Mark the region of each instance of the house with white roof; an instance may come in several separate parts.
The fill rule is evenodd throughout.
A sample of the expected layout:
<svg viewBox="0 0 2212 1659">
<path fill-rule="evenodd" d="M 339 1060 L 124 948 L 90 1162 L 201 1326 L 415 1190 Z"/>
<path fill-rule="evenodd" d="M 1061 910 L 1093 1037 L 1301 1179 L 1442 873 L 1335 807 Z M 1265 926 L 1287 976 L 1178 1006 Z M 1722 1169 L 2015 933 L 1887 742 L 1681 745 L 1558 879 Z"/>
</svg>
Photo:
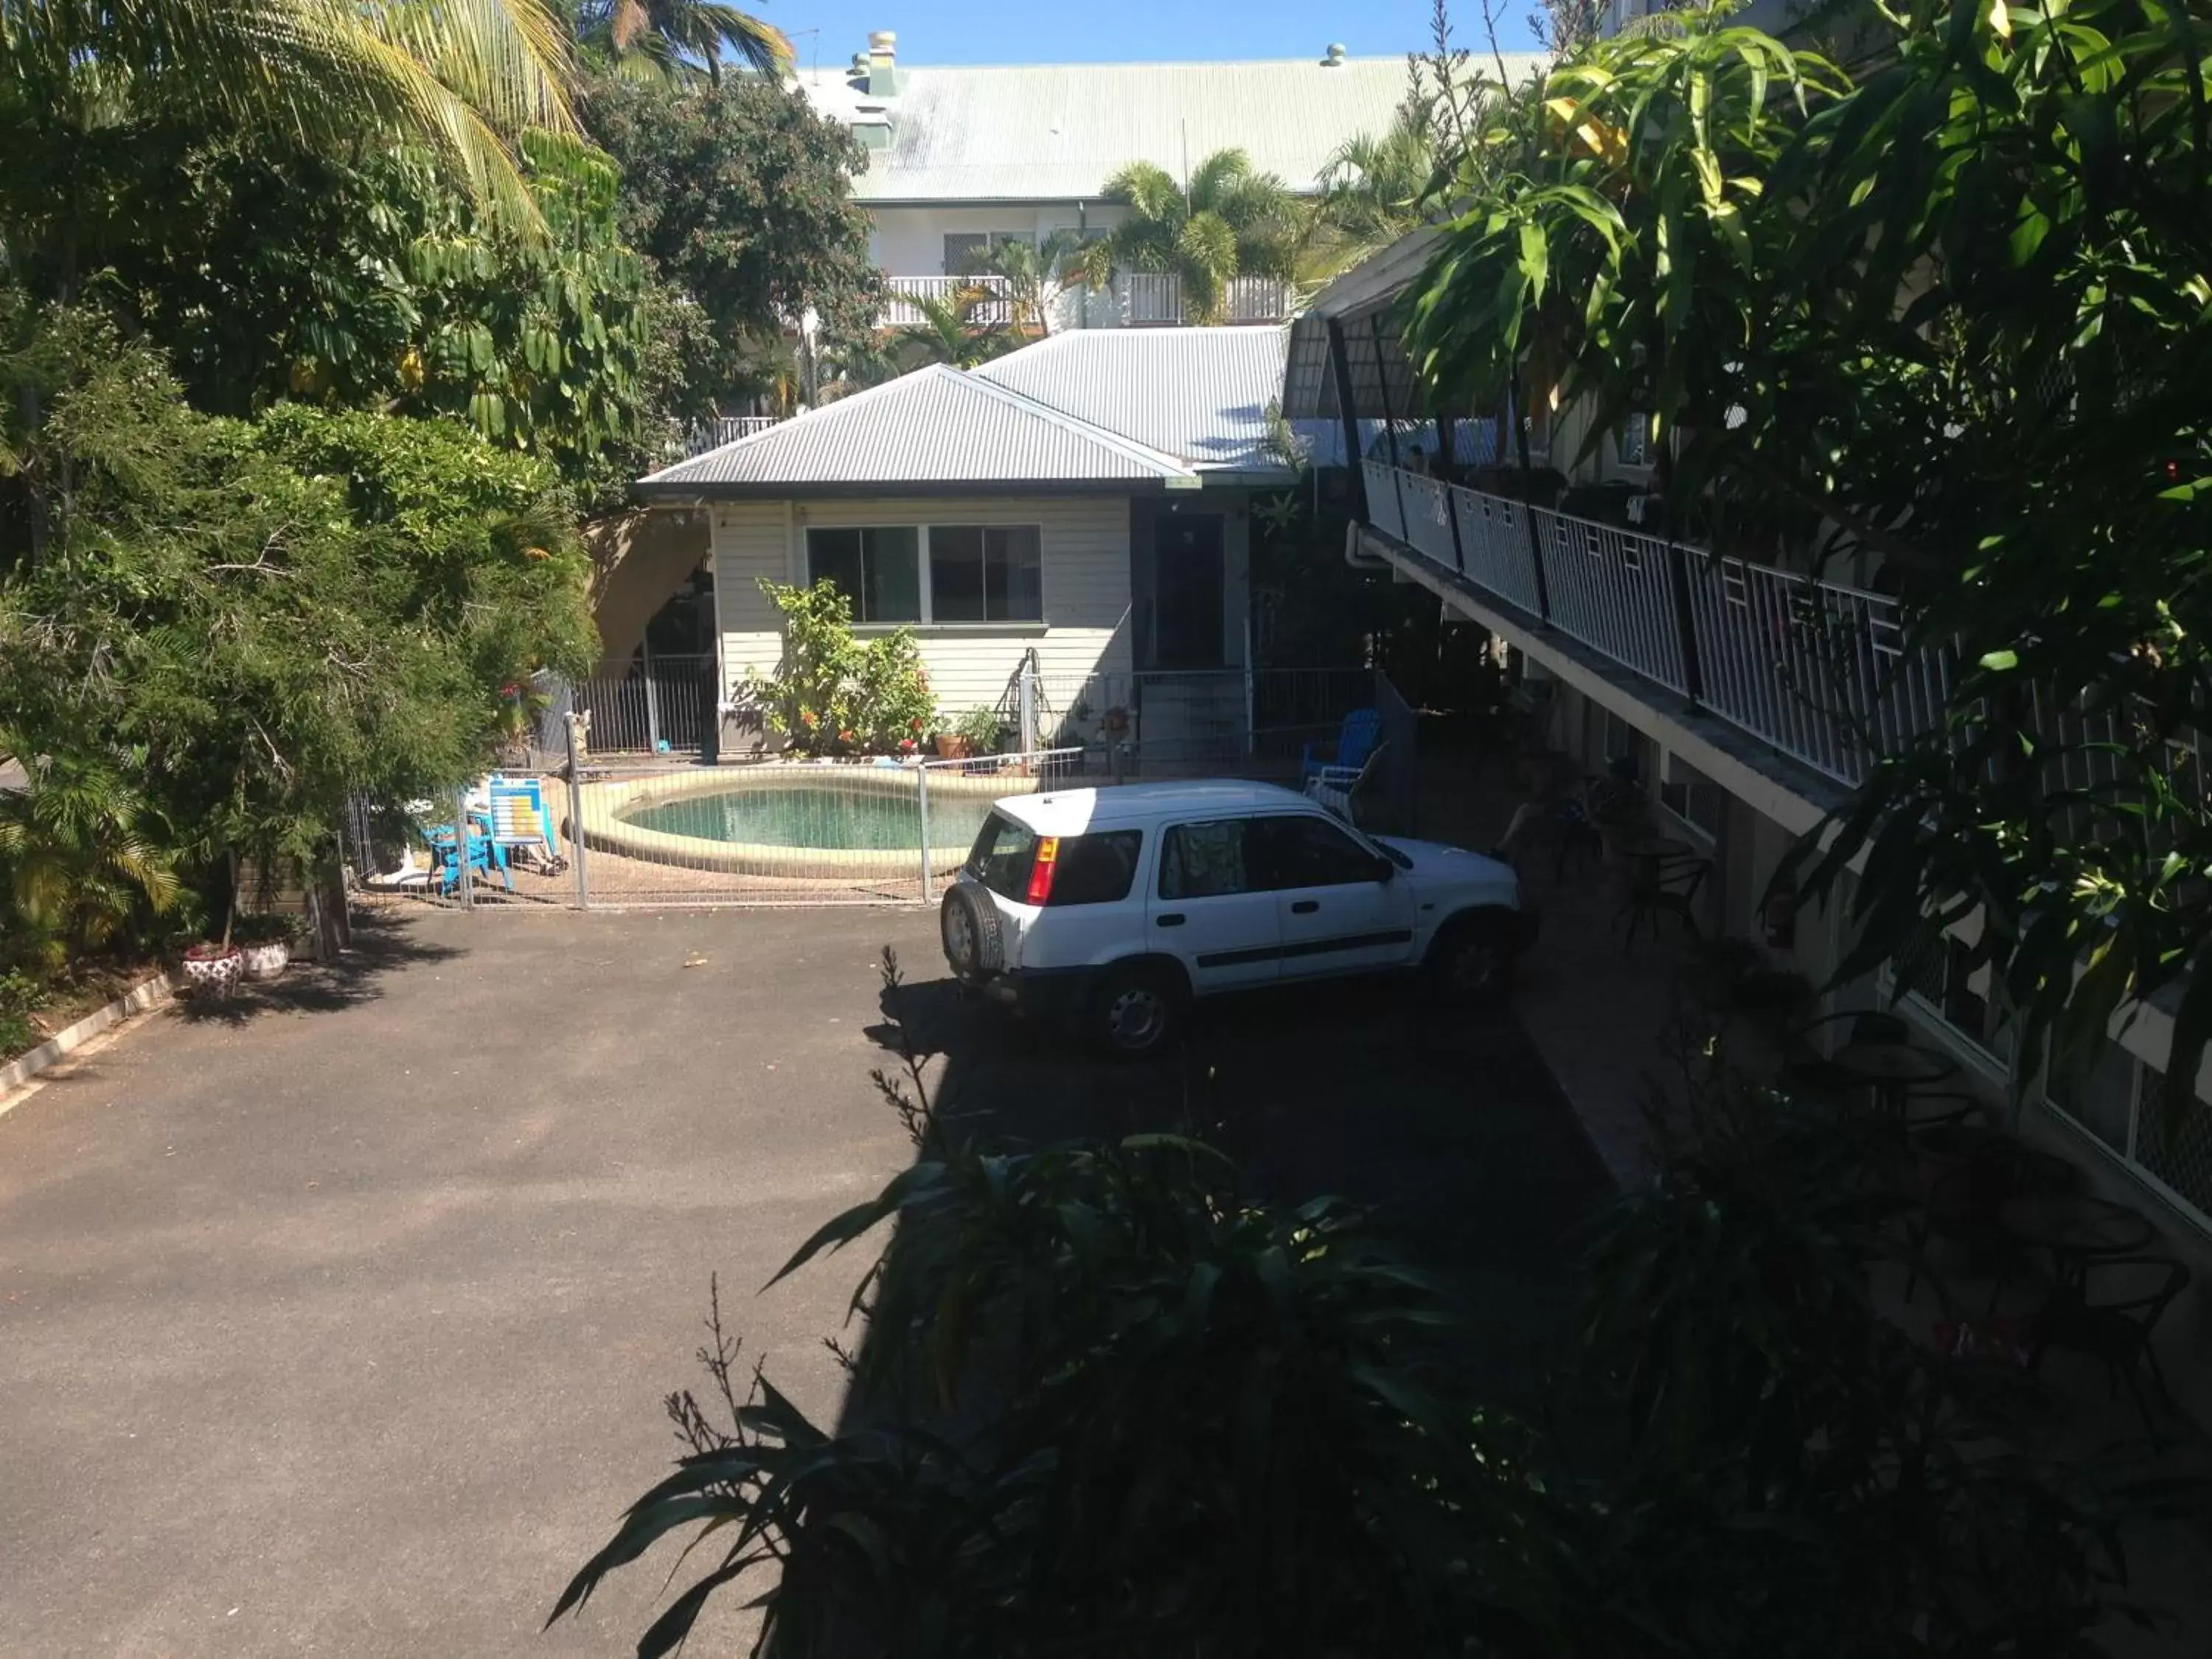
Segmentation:
<svg viewBox="0 0 2212 1659">
<path fill-rule="evenodd" d="M 1085 239 L 1111 229 L 1126 210 L 1103 198 L 1107 180 L 1128 164 L 1150 161 L 1179 175 L 1216 150 L 1236 147 L 1297 191 L 1316 191 L 1321 173 L 1347 139 L 1386 130 L 1410 89 L 1403 57 L 1352 58 L 1334 44 L 1311 60 L 950 66 L 901 65 L 893 32 L 879 31 L 846 70 L 802 71 L 799 87 L 821 112 L 851 129 L 867 156 L 852 190 L 872 219 L 872 252 L 906 309 L 895 303 L 886 323 L 915 321 L 910 300 L 953 292 L 975 256 L 1006 240 L 1036 243 L 1060 230 Z M 1066 295 L 1059 321 L 1075 326 L 1180 323 L 1182 312 L 1171 276 L 1125 275 L 1114 295 Z M 1280 320 L 1288 300 L 1281 284 L 1246 278 L 1231 292 L 1231 321 Z"/>
<path fill-rule="evenodd" d="M 1211 726 L 1242 714 L 1249 648 L 1249 505 L 1253 494 L 1294 485 L 1297 470 L 1271 449 L 1267 411 L 1284 376 L 1284 337 L 1274 326 L 1077 331 L 1047 338 L 968 372 L 933 365 L 651 474 L 634 491 L 653 511 L 705 518 L 722 688 L 738 722 L 722 738 L 725 755 L 769 739 L 743 728 L 741 686 L 775 668 L 783 648 L 778 616 L 760 584 L 832 581 L 848 592 L 860 633 L 912 627 L 945 717 L 998 702 L 1030 653 L 1056 712 L 1125 706 L 1141 690 L 1159 720 Z"/>
</svg>

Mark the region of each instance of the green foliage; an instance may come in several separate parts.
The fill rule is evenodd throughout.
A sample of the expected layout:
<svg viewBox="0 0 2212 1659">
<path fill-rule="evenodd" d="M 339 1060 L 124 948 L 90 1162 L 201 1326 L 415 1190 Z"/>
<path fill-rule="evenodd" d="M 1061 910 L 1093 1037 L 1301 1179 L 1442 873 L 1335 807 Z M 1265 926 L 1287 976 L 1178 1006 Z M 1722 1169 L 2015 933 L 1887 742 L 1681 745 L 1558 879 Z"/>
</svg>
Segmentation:
<svg viewBox="0 0 2212 1659">
<path fill-rule="evenodd" d="M 81 308 L 33 307 L 0 290 L 0 431 L 15 476 L 0 483 L 0 694 L 18 756 L 68 764 L 81 779 L 110 770 L 146 810 L 129 815 L 142 841 L 195 864 L 203 877 L 241 855 L 268 866 L 322 854 L 348 793 L 435 796 L 479 769 L 498 721 L 499 689 L 544 662 L 574 670 L 593 656 L 582 561 L 550 468 L 490 449 L 459 428 L 391 417 L 284 410 L 261 428 L 193 414 L 146 344 L 122 342 L 103 316 Z M 38 831 L 49 856 L 77 856 L 51 825 Z M 93 838 L 113 872 L 116 831 Z"/>
<path fill-rule="evenodd" d="M 927 1056 L 901 1042 L 905 1076 L 877 1080 L 915 1139 L 915 1161 L 875 1196 L 820 1226 L 776 1279 L 896 1226 L 850 1304 L 862 1328 L 842 1426 L 813 1423 L 757 1370 L 747 1389 L 716 1306 L 708 1363 L 726 1422 L 684 1392 L 669 1401 L 685 1453 L 566 1589 L 553 1617 L 580 1608 L 609 1574 L 686 1534 L 705 1565 L 639 1642 L 641 1654 L 672 1652 L 714 1595 L 732 1586 L 765 1612 L 755 1653 L 1048 1656 L 1092 1650 L 1200 1659 L 1304 1652 L 1861 1659 L 1867 1655 L 2093 1655 L 2089 1632 L 2126 1603 L 2118 1526 L 2159 1500 L 2118 1468 L 2054 1468 L 2005 1437 L 2049 1409 L 2032 1376 L 1979 1370 L 1915 1343 L 1871 1304 L 1869 1276 L 1892 1253 L 1904 1146 L 1875 1131 L 1701 1073 L 1655 1180 L 1618 1206 L 1595 1240 L 1577 1362 L 1551 1392 L 1550 1430 L 1518 1423 L 1468 1393 L 1463 1329 L 1443 1285 L 1379 1243 L 1358 1211 L 1330 1198 L 1289 1207 L 1254 1201 L 1221 1153 L 1171 1134 L 1029 1146 L 958 1136 L 923 1087 Z"/>
<path fill-rule="evenodd" d="M 574 0 L 575 35 L 586 61 L 629 81 L 692 87 L 702 82 L 719 88 L 723 82 L 723 49 L 765 76 L 781 77 L 792 68 L 794 50 L 780 29 L 723 0 Z"/>
<path fill-rule="evenodd" d="M 768 729 L 787 737 L 794 750 L 810 755 L 860 752 L 890 753 L 917 746 L 934 720 L 934 703 L 913 630 L 902 627 L 865 643 L 853 635 L 849 599 L 827 578 L 805 588 L 761 580 L 761 589 L 782 617 L 785 651 L 774 674 L 748 678 L 740 692 L 757 709 Z"/>
<path fill-rule="evenodd" d="M 617 173 L 606 158 L 575 144 L 532 137 L 525 142 L 529 185 L 548 234 L 520 235 L 447 185 L 423 151 L 370 149 L 343 159 L 259 143 L 197 146 L 175 162 L 159 154 L 119 183 L 146 193 L 179 192 L 186 210 L 157 214 L 114 258 L 140 326 L 173 354 L 195 404 L 211 412 L 250 416 L 282 398 L 460 419 L 495 442 L 551 458 L 569 478 L 616 493 L 640 454 L 648 329 L 644 267 L 616 233 Z"/>
<path fill-rule="evenodd" d="M 1000 750 L 1006 731 L 1006 722 L 997 709 L 988 706 L 979 706 L 963 714 L 953 728 L 954 733 L 966 741 L 972 752 L 981 755 L 994 754 Z"/>
<path fill-rule="evenodd" d="M 324 0 L 137 0 L 126 4 L 53 3 L 53 0 L 0 0 L 0 153 L 10 162 L 0 186 L 0 248 L 40 295 L 70 298 L 100 263 L 102 234 L 136 235 L 132 204 L 101 189 L 119 164 L 175 139 L 179 126 L 198 136 L 277 135 L 320 155 L 341 155 L 369 140 L 414 143 L 437 157 L 441 174 L 514 226 L 533 234 L 542 230 L 514 158 L 526 132 L 571 133 L 567 33 L 544 0 L 487 0 L 442 7 L 331 4 Z"/>
<path fill-rule="evenodd" d="M 863 160 L 849 134 L 815 112 L 799 93 L 763 77 L 739 76 L 678 94 L 664 87 L 599 78 L 587 84 L 583 115 L 591 131 L 623 171 L 618 224 L 624 243 L 638 251 L 665 287 L 664 309 L 688 309 L 696 323 L 684 357 L 661 384 L 657 401 L 688 424 L 716 412 L 718 403 L 764 386 L 779 361 L 787 320 L 815 313 L 822 349 L 844 354 L 872 337 L 882 285 L 869 252 L 867 217 L 850 199 L 849 179 Z"/>
<path fill-rule="evenodd" d="M 70 957 L 100 949 L 142 920 L 169 910 L 179 890 L 173 855 L 165 844 L 164 825 L 120 766 L 75 755 L 46 753 L 0 729 L 0 755 L 23 756 L 27 781 L 21 789 L 0 790 L 0 884 L 4 884 L 5 929 L 0 931 L 5 957 L 52 973 Z M 143 754 L 124 757 L 143 766 Z"/>
<path fill-rule="evenodd" d="M 1121 224 L 1082 249 L 1076 264 L 1085 282 L 1103 289 L 1122 270 L 1173 274 L 1180 279 L 1184 305 L 1194 323 L 1217 323 L 1223 314 L 1230 281 L 1245 274 L 1288 279 L 1293 275 L 1300 230 L 1296 201 L 1280 178 L 1255 169 L 1246 152 L 1232 147 L 1201 158 L 1189 174 L 1188 189 L 1158 164 L 1141 161 L 1123 168 L 1107 181 L 1106 196 L 1130 210 Z"/>
<path fill-rule="evenodd" d="M 1947 706 L 1875 772 L 1801 871 L 1807 892 L 1830 890 L 1862 859 L 1852 904 L 1862 944 L 1844 972 L 1923 953 L 1943 928 L 1979 915 L 1970 967 L 1988 966 L 2013 1011 L 2029 1077 L 2046 1034 L 2076 1050 L 2126 1009 L 2184 982 L 2168 1078 L 2173 1103 L 2189 1099 L 2212 1017 L 2212 815 L 2204 807 L 2201 734 L 2212 711 L 2207 550 L 2212 547 L 2212 428 L 2202 389 L 2212 369 L 2212 197 L 2209 197 L 2203 23 L 2185 9 L 2100 0 L 2048 10 L 1957 3 L 1870 21 L 1888 46 L 1861 85 L 1765 36 L 1695 19 L 1684 35 L 1607 40 L 1551 76 L 1537 117 L 1488 135 L 1515 165 L 1477 180 L 1439 246 L 1407 330 L 1416 362 L 1447 403 L 1480 407 L 1520 367 L 1589 402 L 1596 430 L 1631 407 L 1653 410 L 1674 523 L 1708 518 L 1711 538 L 1733 551 L 1830 563 L 1902 592 L 1916 643 L 1954 663 Z"/>
</svg>

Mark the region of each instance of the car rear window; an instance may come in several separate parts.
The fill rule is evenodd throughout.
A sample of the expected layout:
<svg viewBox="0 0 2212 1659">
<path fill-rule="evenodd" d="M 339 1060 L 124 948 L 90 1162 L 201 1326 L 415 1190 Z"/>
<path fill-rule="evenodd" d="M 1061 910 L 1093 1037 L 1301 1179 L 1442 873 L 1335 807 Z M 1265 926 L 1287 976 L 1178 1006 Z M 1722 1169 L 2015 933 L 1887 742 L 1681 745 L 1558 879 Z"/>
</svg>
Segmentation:
<svg viewBox="0 0 2212 1659">
<path fill-rule="evenodd" d="M 1047 908 L 1111 902 L 1126 897 L 1132 888 L 1142 845 L 1141 831 L 1124 830 L 1058 838 L 1055 867 L 1046 902 Z M 995 811 L 988 818 L 969 855 L 966 869 L 993 892 L 1015 902 L 1026 902 L 1039 839 L 1033 831 Z"/>
<path fill-rule="evenodd" d="M 987 818 L 972 848 L 967 865 L 968 872 L 989 890 L 1002 897 L 1018 901 L 1024 897 L 1033 863 L 1037 838 L 1035 833 L 994 810 Z"/>
</svg>

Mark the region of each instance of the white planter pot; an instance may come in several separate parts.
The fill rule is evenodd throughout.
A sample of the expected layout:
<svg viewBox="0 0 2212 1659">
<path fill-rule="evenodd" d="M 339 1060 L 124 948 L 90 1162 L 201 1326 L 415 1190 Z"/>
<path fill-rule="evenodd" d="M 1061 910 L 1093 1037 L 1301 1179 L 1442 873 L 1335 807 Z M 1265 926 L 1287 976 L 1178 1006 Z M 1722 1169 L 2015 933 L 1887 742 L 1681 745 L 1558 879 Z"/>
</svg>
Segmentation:
<svg viewBox="0 0 2212 1659">
<path fill-rule="evenodd" d="M 224 955 L 202 958 L 186 958 L 182 964 L 187 980 L 195 992 L 212 996 L 226 996 L 235 989 L 246 971 L 246 959 L 243 951 L 234 950 Z"/>
<path fill-rule="evenodd" d="M 271 979 L 282 974 L 289 964 L 291 956 L 291 946 L 288 941 L 279 940 L 247 945 L 242 948 L 243 971 L 246 978 L 254 980 Z"/>
</svg>

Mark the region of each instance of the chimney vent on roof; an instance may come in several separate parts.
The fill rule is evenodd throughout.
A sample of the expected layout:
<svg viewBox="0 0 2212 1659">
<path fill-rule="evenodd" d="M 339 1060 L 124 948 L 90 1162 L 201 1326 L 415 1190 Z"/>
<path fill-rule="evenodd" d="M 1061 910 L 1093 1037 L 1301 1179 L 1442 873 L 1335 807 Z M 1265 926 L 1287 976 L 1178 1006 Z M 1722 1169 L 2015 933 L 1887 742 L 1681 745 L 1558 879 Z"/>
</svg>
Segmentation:
<svg viewBox="0 0 2212 1659">
<path fill-rule="evenodd" d="M 1326 48 L 1323 66 L 1340 67 L 1346 62 L 1346 50 L 1342 43 L 1329 43 Z"/>
<path fill-rule="evenodd" d="M 867 40 L 870 64 L 867 91 L 877 96 L 895 96 L 898 90 L 896 56 L 896 33 L 889 30 L 872 31 Z"/>
<path fill-rule="evenodd" d="M 871 58 L 866 52 L 856 52 L 852 58 L 848 72 L 851 76 L 857 79 L 865 79 L 871 69 Z"/>
</svg>

